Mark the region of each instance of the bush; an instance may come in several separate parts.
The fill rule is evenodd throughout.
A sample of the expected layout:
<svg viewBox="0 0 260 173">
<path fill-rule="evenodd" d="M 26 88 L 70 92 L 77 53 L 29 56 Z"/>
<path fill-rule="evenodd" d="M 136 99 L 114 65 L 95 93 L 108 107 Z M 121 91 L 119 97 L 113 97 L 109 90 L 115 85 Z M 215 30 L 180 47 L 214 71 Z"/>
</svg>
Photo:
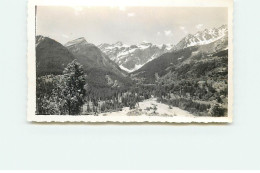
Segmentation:
<svg viewBox="0 0 260 173">
<path fill-rule="evenodd" d="M 210 109 L 210 111 L 209 111 L 212 116 L 215 117 L 221 117 L 225 115 L 226 109 L 224 108 L 219 104 L 214 104 Z"/>
</svg>

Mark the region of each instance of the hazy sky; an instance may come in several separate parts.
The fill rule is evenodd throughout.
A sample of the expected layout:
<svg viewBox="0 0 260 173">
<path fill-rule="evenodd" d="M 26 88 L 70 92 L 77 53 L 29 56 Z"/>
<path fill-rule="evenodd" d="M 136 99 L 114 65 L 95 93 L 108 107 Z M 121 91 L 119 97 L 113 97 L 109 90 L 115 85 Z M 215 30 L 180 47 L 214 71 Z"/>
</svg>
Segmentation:
<svg viewBox="0 0 260 173">
<path fill-rule="evenodd" d="M 50 37 L 63 44 L 71 40 L 81 37 L 85 37 L 88 42 L 93 43 L 97 45 L 101 43 L 114 43 L 118 41 L 121 41 L 126 44 L 136 44 L 145 41 L 151 42 L 155 44 L 166 44 L 168 43 L 175 44 L 181 39 L 189 33 L 193 34 L 200 30 L 207 28 L 219 27 L 224 24 L 227 24 L 228 19 L 227 8 L 205 7 L 81 7 L 73 7 L 37 6 L 37 35 L 41 35 Z"/>
</svg>

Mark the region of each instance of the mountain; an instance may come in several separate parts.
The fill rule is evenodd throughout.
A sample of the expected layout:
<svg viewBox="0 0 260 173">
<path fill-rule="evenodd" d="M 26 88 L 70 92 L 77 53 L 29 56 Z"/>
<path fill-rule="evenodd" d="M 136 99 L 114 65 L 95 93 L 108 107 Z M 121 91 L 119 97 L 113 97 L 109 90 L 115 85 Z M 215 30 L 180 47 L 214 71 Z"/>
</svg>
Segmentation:
<svg viewBox="0 0 260 173">
<path fill-rule="evenodd" d="M 40 36 L 36 36 L 36 74 L 37 76 L 41 76 L 51 74 L 56 74 L 54 75 L 62 74 L 62 73 L 64 69 L 67 65 L 69 63 L 75 59 L 73 55 L 68 51 L 68 49 L 61 44 L 54 40 L 50 38 L 42 36 L 38 35 Z"/>
<path fill-rule="evenodd" d="M 205 31 L 200 31 L 195 34 L 194 35 L 190 34 L 185 37 L 176 45 L 174 46 L 175 50 L 183 49 L 188 47 L 200 45 L 203 45 L 211 43 L 221 38 L 226 37 L 227 37 L 228 33 L 228 30 L 227 25 L 222 25 L 222 26 L 218 28 L 208 29 L 203 30 Z"/>
<path fill-rule="evenodd" d="M 165 45 L 160 45 L 158 46 L 151 43 L 145 42 L 135 45 L 129 45 L 131 46 L 121 43 L 123 42 L 117 42 L 113 44 L 109 44 L 105 43 L 97 46 L 112 60 L 117 64 L 121 67 L 120 68 L 128 72 L 132 72 L 140 68 L 145 64 L 150 61 L 171 50 L 173 46 L 169 44 Z"/>
<path fill-rule="evenodd" d="M 140 82 L 149 83 L 155 83 L 156 79 L 156 76 L 161 77 L 167 74 L 167 73 L 176 72 L 176 70 L 180 69 L 180 70 L 185 67 L 189 71 L 187 64 L 189 64 L 189 68 L 193 68 L 193 65 L 194 67 L 196 63 L 204 63 L 212 59 L 211 57 L 216 54 L 220 52 L 228 52 L 228 37 L 226 36 L 208 44 L 202 45 L 191 46 L 186 48 L 175 50 L 171 52 L 166 53 L 157 58 L 152 61 L 151 61 L 146 64 L 141 68 L 131 74 L 132 78 Z M 184 75 L 180 73 L 179 75 Z"/>
<path fill-rule="evenodd" d="M 109 87 L 116 88 L 125 86 L 129 86 L 130 80 L 127 76 L 126 72 L 120 69 L 118 65 L 108 58 L 108 56 L 103 53 L 98 47 L 91 43 L 88 43 L 85 38 L 80 38 L 70 41 L 64 45 L 74 56 L 83 67 L 87 75 L 87 83 L 93 88 L 100 88 Z"/>
<path fill-rule="evenodd" d="M 176 49 L 171 52 L 166 53 L 155 59 L 149 62 L 139 69 L 130 74 L 131 78 L 140 86 L 145 86 L 154 87 L 153 93 L 158 99 L 158 101 L 174 106 L 178 107 L 198 116 L 227 116 L 228 100 L 228 38 L 227 33 L 223 36 L 215 36 L 208 40 L 208 44 L 199 42 L 192 46 L 185 47 L 180 49 Z"/>
</svg>

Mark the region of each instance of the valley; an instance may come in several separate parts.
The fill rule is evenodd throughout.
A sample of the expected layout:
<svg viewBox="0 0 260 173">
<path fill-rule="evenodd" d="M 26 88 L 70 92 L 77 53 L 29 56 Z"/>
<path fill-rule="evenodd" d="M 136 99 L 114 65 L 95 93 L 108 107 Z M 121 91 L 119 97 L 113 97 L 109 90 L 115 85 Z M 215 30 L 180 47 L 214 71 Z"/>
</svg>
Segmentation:
<svg viewBox="0 0 260 173">
<path fill-rule="evenodd" d="M 138 102 L 136 107 L 133 109 L 128 108 L 130 107 L 123 107 L 122 110 L 115 112 L 111 112 L 101 113 L 97 115 L 100 116 L 155 116 L 172 117 L 176 116 L 181 117 L 195 117 L 187 111 L 185 111 L 177 107 L 170 107 L 169 105 L 157 102 L 158 101 L 154 98 L 150 98 L 141 102 Z M 83 115 L 84 113 L 84 106 L 83 108 Z"/>
<path fill-rule="evenodd" d="M 103 43 L 97 46 L 89 42 L 84 38 L 80 38 L 70 41 L 63 45 L 52 39 L 47 37 L 41 36 L 36 36 L 36 67 L 37 71 L 36 92 L 36 114 L 41 115 L 82 115 L 86 116 L 90 115 L 101 116 L 154 116 L 215 117 L 220 117 L 227 116 L 228 94 L 228 35 L 227 26 L 223 25 L 222 27 L 211 29 L 206 29 L 193 35 L 189 34 L 175 45 L 170 44 L 158 45 L 146 42 L 130 46 L 119 42 L 112 44 Z"/>
<path fill-rule="evenodd" d="M 104 53 L 108 55 L 109 58 L 119 65 L 122 70 L 123 68 L 126 72 L 130 73 L 137 70 L 143 66 L 143 65 L 152 60 L 167 52 L 172 51 L 170 50 L 174 47 L 171 44 L 155 45 L 151 43 L 143 41 L 142 43 L 135 45 L 129 45 L 131 46 L 121 43 L 123 42 L 118 42 L 114 44 L 102 44 L 98 46 Z"/>
</svg>

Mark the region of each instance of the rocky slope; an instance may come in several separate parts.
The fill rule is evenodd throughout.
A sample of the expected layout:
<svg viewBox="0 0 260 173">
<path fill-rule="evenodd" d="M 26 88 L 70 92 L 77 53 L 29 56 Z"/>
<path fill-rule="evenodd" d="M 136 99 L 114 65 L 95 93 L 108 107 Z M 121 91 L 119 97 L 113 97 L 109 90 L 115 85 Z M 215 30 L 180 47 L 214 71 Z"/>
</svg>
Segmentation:
<svg viewBox="0 0 260 173">
<path fill-rule="evenodd" d="M 214 54 L 224 51 L 228 51 L 228 37 L 226 36 L 208 44 L 193 46 L 177 50 L 167 53 L 164 54 L 150 62 L 146 64 L 141 68 L 131 74 L 132 77 L 141 81 L 145 81 L 145 83 L 154 83 L 156 79 L 156 74 L 160 76 L 163 76 L 170 72 L 174 72 L 177 69 L 182 69 L 186 64 L 190 64 L 190 68 L 195 63 L 201 63 L 209 61 Z"/>
<path fill-rule="evenodd" d="M 122 42 L 118 42 L 114 44 L 110 44 L 104 43 L 97 46 L 112 60 L 120 66 L 120 68 L 128 72 L 132 72 L 140 68 L 145 64 L 150 61 L 171 50 L 173 46 L 174 45 L 167 44 L 169 45 L 160 45 L 160 46 L 152 44 L 153 43 L 143 42 L 142 43 L 135 45 L 131 45 L 131 46 L 123 44 Z"/>
<path fill-rule="evenodd" d="M 195 34 L 194 35 L 190 34 L 183 38 L 174 48 L 176 50 L 182 49 L 193 46 L 202 45 L 208 44 L 213 42 L 221 38 L 226 37 L 227 37 L 228 33 L 228 30 L 227 25 L 222 25 L 222 26 L 218 28 L 208 29 L 203 30 L 205 31 L 200 31 Z"/>
</svg>

